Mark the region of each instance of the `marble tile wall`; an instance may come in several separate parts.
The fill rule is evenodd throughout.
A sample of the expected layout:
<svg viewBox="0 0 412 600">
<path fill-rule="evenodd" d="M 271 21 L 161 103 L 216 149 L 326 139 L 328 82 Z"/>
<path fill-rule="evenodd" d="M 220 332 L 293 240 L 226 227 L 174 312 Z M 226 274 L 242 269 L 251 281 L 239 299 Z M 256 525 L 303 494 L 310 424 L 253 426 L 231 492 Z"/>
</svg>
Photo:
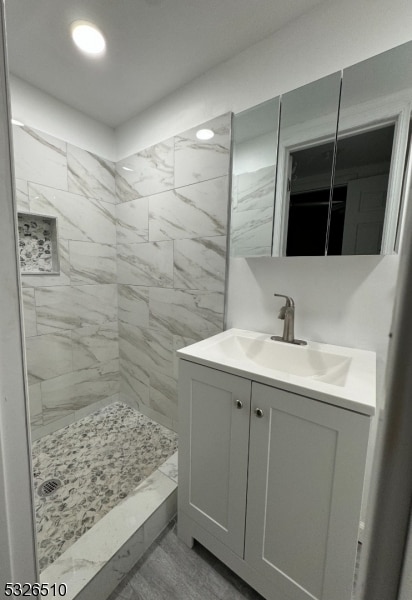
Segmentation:
<svg viewBox="0 0 412 600">
<path fill-rule="evenodd" d="M 231 255 L 236 256 L 266 256 L 271 255 L 273 210 L 274 202 L 274 184 L 276 173 L 276 166 L 268 166 L 253 172 L 239 174 L 233 177 L 232 186 L 231 247 Z"/>
<path fill-rule="evenodd" d="M 144 414 L 173 429 L 177 430 L 177 371 L 176 350 L 222 330 L 223 324 L 230 151 L 230 114 L 226 114 L 118 162 L 116 166 L 116 187 L 118 202 L 116 206 L 118 251 L 117 261 L 120 368 L 120 395 L 122 400 L 136 407 Z M 216 134 L 210 141 L 197 141 L 196 132 L 200 128 L 211 128 Z"/>
<path fill-rule="evenodd" d="M 60 428 L 97 407 L 117 398 L 120 390 L 122 399 L 167 427 L 177 429 L 177 349 L 222 330 L 223 324 L 230 151 L 230 113 L 120 161 L 116 164 L 36 130 L 17 126 L 13 128 L 18 211 L 48 215 L 57 219 L 60 271 L 58 275 L 22 275 L 23 303 L 32 430 L 34 439 Z M 200 127 L 213 129 L 215 136 L 211 141 L 197 141 L 196 132 Z"/>
<path fill-rule="evenodd" d="M 13 135 L 18 211 L 43 214 L 57 218 L 60 270 L 60 275 L 21 275 L 32 435 L 34 439 L 64 426 L 93 410 L 117 399 L 119 391 L 119 355 L 117 293 L 115 164 L 46 134 L 27 127 L 13 126 Z"/>
</svg>

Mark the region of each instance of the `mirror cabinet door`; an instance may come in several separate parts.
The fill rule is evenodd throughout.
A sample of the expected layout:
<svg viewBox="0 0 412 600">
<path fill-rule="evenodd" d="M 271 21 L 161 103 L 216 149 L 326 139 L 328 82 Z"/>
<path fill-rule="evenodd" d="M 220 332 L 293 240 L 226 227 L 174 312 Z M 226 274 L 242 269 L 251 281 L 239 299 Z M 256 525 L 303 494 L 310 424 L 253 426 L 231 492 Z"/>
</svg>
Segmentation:
<svg viewBox="0 0 412 600">
<path fill-rule="evenodd" d="M 234 116 L 232 189 L 231 252 L 232 256 L 284 256 L 389 254 L 397 250 L 402 233 L 403 214 L 412 173 L 411 126 L 412 90 L 412 41 L 309 84 Z"/>
<path fill-rule="evenodd" d="M 330 209 L 332 176 L 336 137 L 341 80 L 341 73 L 338 72 L 285 94 L 281 98 L 281 116 L 280 121 L 273 246 L 273 256 L 296 256 L 325 255 L 326 250 L 328 223 Z"/>
<path fill-rule="evenodd" d="M 359 255 L 387 254 L 394 252 L 402 198 L 402 187 L 405 168 L 405 161 L 410 135 L 410 113 L 412 97 L 412 43 L 408 43 L 343 70 L 336 160 L 328 248 L 328 255 Z"/>
<path fill-rule="evenodd" d="M 271 256 L 275 189 L 277 154 L 279 110 L 279 98 L 277 97 L 234 116 L 233 121 L 232 187 L 230 252 L 232 256 L 242 257 L 261 256 Z"/>
</svg>

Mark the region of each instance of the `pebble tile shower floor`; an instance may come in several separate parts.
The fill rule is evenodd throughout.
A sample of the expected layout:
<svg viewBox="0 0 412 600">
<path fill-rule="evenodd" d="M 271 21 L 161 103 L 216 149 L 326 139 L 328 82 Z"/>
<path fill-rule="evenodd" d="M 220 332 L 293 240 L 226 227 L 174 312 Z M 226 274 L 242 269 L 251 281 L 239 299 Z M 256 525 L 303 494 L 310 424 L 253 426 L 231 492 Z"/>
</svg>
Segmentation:
<svg viewBox="0 0 412 600">
<path fill-rule="evenodd" d="M 35 441 L 32 446 L 37 537 L 40 572 L 53 562 L 102 517 L 107 513 L 177 450 L 177 434 L 154 422 L 125 404 L 115 403 L 60 430 Z M 63 485 L 49 496 L 40 497 L 37 492 L 42 483 L 51 478 L 58 478 Z"/>
</svg>

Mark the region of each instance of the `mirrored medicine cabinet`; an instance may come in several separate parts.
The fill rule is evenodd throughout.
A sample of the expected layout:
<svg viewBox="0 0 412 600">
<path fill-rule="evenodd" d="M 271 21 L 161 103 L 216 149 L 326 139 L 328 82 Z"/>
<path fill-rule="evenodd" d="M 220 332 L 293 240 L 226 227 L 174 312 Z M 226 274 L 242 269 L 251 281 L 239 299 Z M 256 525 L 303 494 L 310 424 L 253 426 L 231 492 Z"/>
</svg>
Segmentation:
<svg viewBox="0 0 412 600">
<path fill-rule="evenodd" d="M 233 142 L 230 255 L 243 257 L 264 256 L 303 256 L 391 254 L 397 250 L 402 226 L 402 217 L 407 189 L 405 183 L 410 161 L 412 90 L 412 41 L 235 115 L 233 119 Z"/>
</svg>

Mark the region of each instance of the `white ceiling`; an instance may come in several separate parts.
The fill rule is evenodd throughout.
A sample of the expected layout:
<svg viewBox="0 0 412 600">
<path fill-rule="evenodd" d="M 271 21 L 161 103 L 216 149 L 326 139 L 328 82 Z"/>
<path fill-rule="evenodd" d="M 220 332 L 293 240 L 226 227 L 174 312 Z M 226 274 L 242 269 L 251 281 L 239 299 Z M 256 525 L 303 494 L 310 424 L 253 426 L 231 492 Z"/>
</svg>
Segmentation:
<svg viewBox="0 0 412 600">
<path fill-rule="evenodd" d="M 323 0 L 6 0 L 6 25 L 10 72 L 73 107 L 112 127 L 120 125 L 146 108 L 203 73 L 266 37 L 321 2 Z M 107 54 L 101 59 L 86 58 L 73 46 L 69 33 L 69 24 L 78 19 L 90 20 L 96 23 L 105 34 L 107 42 Z"/>
</svg>

